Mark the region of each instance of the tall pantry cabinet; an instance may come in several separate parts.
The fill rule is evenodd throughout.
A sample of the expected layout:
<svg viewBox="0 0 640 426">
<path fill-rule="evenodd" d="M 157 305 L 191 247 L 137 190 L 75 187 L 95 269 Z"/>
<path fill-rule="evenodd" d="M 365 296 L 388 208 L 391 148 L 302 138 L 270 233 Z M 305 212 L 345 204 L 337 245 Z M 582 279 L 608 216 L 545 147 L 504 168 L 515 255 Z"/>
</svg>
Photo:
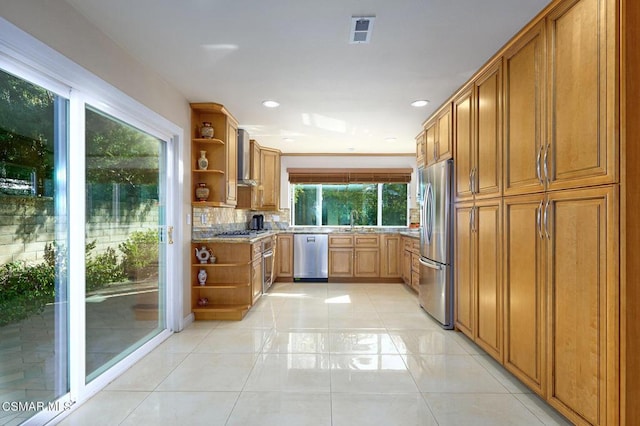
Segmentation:
<svg viewBox="0 0 640 426">
<path fill-rule="evenodd" d="M 455 171 L 455 252 L 456 326 L 575 424 L 606 425 L 631 424 L 640 416 L 640 366 L 635 361 L 640 350 L 640 333 L 634 323 L 640 315 L 640 286 L 630 284 L 640 276 L 640 261 L 627 262 L 629 249 L 640 250 L 640 225 L 630 226 L 640 208 L 640 141 L 636 140 L 640 131 L 640 53 L 640 3 L 627 0 L 555 0 L 518 34 L 452 97 Z M 487 238 L 493 231 L 498 238 Z"/>
</svg>

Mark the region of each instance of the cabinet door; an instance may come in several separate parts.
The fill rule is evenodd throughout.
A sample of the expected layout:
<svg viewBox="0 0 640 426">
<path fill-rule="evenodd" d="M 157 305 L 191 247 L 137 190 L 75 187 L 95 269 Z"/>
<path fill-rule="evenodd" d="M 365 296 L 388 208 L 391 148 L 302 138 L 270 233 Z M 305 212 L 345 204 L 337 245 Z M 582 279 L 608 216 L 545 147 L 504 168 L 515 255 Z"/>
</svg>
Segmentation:
<svg viewBox="0 0 640 426">
<path fill-rule="evenodd" d="M 354 273 L 354 268 L 353 261 L 354 253 L 353 248 L 329 248 L 329 277 L 353 277 Z"/>
<path fill-rule="evenodd" d="M 549 59 L 548 63 L 549 91 L 547 99 L 549 103 L 547 128 L 549 132 L 547 152 L 548 189 L 572 188 L 617 182 L 616 110 L 615 106 L 616 90 L 616 11 L 615 2 L 604 0 L 566 0 L 550 13 L 547 22 Z"/>
<path fill-rule="evenodd" d="M 357 277 L 380 277 L 380 253 L 379 248 L 356 248 L 355 253 L 354 276 Z"/>
<path fill-rule="evenodd" d="M 423 130 L 416 138 L 416 151 L 417 167 L 420 168 L 425 166 L 425 133 Z"/>
<path fill-rule="evenodd" d="M 403 258 L 402 277 L 405 284 L 411 285 L 412 263 L 412 255 L 411 251 L 407 250 L 403 250 Z"/>
<path fill-rule="evenodd" d="M 452 133 L 452 108 L 450 103 L 437 115 L 437 128 L 436 147 L 437 157 L 436 161 L 439 161 L 451 158 L 453 154 Z"/>
<path fill-rule="evenodd" d="M 474 291 L 474 281 L 473 272 L 475 265 L 475 261 L 473 257 L 472 219 L 473 209 L 473 204 L 469 203 L 458 205 L 455 206 L 454 261 L 454 278 L 455 310 L 455 326 L 473 340 L 474 336 L 474 318 L 475 314 L 474 303 L 475 298 Z"/>
<path fill-rule="evenodd" d="M 544 191 L 544 183 L 542 166 L 544 143 L 543 144 L 544 130 L 545 60 L 544 21 L 541 21 L 518 41 L 505 55 L 505 71 L 504 82 L 505 100 L 504 115 L 505 119 L 503 157 L 503 186 L 505 195 L 512 195 Z"/>
<path fill-rule="evenodd" d="M 262 258 L 260 257 L 253 261 L 252 266 L 252 303 L 255 304 L 257 300 L 262 294 Z"/>
<path fill-rule="evenodd" d="M 473 91 L 469 89 L 457 98 L 454 102 L 454 125 L 455 153 L 454 157 L 455 165 L 455 196 L 456 200 L 471 199 L 473 195 L 471 183 L 474 156 L 473 149 L 473 134 L 472 105 Z"/>
<path fill-rule="evenodd" d="M 500 196 L 502 183 L 502 59 L 495 63 L 475 82 L 476 88 L 475 107 L 477 116 L 476 121 L 476 135 L 474 147 L 475 155 L 472 170 L 472 184 L 476 199 L 481 198 Z"/>
<path fill-rule="evenodd" d="M 424 164 L 428 166 L 435 163 L 437 154 L 436 149 L 436 136 L 437 124 L 435 121 L 427 125 L 428 126 L 425 130 L 425 143 Z"/>
<path fill-rule="evenodd" d="M 594 425 L 606 425 L 617 424 L 616 417 L 619 399 L 617 382 L 619 353 L 618 250 L 618 201 L 617 186 L 583 190 L 561 191 L 548 194 L 549 205 L 544 214 L 546 233 L 549 237 L 548 266 L 549 298 L 549 344 L 548 396 L 550 403 L 575 422 L 587 422 Z"/>
<path fill-rule="evenodd" d="M 400 255 L 402 250 L 401 241 L 401 237 L 398 235 L 382 235 L 380 240 L 381 262 L 382 267 L 381 268 L 380 276 L 385 278 L 400 277 L 402 276 L 402 264 Z"/>
<path fill-rule="evenodd" d="M 277 277 L 289 278 L 293 277 L 293 235 L 285 234 L 279 234 L 277 237 L 277 251 L 276 249 L 277 257 Z"/>
<path fill-rule="evenodd" d="M 262 208 L 268 210 L 277 210 L 279 205 L 280 170 L 280 156 L 278 151 L 267 149 L 261 149 L 261 168 L 263 178 L 261 183 L 263 188 L 262 197 Z"/>
<path fill-rule="evenodd" d="M 251 154 L 250 158 L 251 170 L 251 179 L 255 180 L 258 186 L 251 186 L 251 201 L 250 199 L 252 209 L 261 209 L 261 191 L 258 189 L 261 184 L 262 175 L 261 172 L 261 149 L 259 144 L 255 141 L 251 139 Z"/>
<path fill-rule="evenodd" d="M 226 151 L 227 155 L 226 174 L 226 204 L 234 207 L 237 203 L 237 125 L 232 119 L 227 119 L 227 130 Z"/>
<path fill-rule="evenodd" d="M 545 359 L 546 295 L 544 266 L 545 241 L 542 226 L 542 214 L 544 203 L 544 194 L 519 197 L 505 197 L 504 202 L 504 224 L 503 228 L 504 256 L 504 327 L 505 331 L 504 354 L 504 366 L 537 393 L 544 397 L 546 392 Z"/>
<path fill-rule="evenodd" d="M 476 277 L 475 281 L 476 305 L 476 315 L 475 341 L 480 346 L 498 361 L 502 363 L 502 342 L 503 338 L 502 317 L 502 277 L 501 204 L 501 199 L 494 199 L 483 202 L 477 202 L 472 220 L 476 223 L 472 225 L 475 241 L 475 252 L 473 256 L 477 261 L 474 270 Z"/>
</svg>

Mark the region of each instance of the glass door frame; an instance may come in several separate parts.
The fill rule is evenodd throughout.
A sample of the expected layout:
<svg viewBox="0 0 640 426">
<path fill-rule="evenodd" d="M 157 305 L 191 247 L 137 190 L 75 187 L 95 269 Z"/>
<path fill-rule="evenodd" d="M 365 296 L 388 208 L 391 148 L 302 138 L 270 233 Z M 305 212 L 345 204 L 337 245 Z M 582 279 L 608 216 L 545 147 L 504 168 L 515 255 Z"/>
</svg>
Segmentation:
<svg viewBox="0 0 640 426">
<path fill-rule="evenodd" d="M 175 331 L 180 331 L 184 325 L 183 310 L 183 227 L 181 218 L 186 215 L 183 200 L 183 155 L 184 133 L 183 129 L 86 70 L 4 19 L 0 16 L 0 68 L 16 76 L 68 99 L 68 135 L 66 160 L 68 241 L 68 354 L 69 392 L 48 406 L 48 410 L 35 413 L 23 425 L 41 425 L 62 414 L 58 419 L 64 418 L 65 408 L 85 401 L 142 358 Z M 72 194 L 85 194 L 85 104 L 89 104 L 164 141 L 166 145 L 166 224 L 173 227 L 173 244 L 166 244 L 165 255 L 166 274 L 164 330 L 90 383 L 85 382 L 85 197 Z"/>
</svg>

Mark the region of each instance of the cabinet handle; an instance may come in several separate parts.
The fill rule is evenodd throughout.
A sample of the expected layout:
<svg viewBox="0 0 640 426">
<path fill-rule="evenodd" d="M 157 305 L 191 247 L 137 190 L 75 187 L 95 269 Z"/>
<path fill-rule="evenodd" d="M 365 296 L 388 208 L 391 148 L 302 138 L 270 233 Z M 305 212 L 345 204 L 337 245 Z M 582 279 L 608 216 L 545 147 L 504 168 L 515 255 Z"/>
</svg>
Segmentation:
<svg viewBox="0 0 640 426">
<path fill-rule="evenodd" d="M 550 234 L 548 224 L 548 209 L 550 204 L 550 200 L 547 200 L 546 205 L 545 203 L 544 218 L 544 224 L 545 232 L 547 239 L 550 239 Z"/>
<path fill-rule="evenodd" d="M 173 231 L 174 227 L 173 226 L 169 226 L 167 227 L 168 239 L 168 244 L 170 245 L 174 244 L 173 235 Z"/>
<path fill-rule="evenodd" d="M 548 153 L 550 148 L 550 144 L 547 144 L 546 147 L 544 157 L 544 169 L 545 179 L 547 183 L 550 181 L 548 169 Z"/>
<path fill-rule="evenodd" d="M 541 200 L 537 209 L 536 220 L 538 230 L 538 234 L 540 239 L 543 239 L 544 237 L 542 233 L 542 223 L 541 219 L 544 201 L 542 200 Z"/>
<path fill-rule="evenodd" d="M 538 179 L 541 184 L 544 184 L 544 182 L 541 175 L 541 157 L 542 153 L 543 145 L 541 144 L 538 150 L 537 156 L 536 159 L 536 174 Z"/>
<path fill-rule="evenodd" d="M 471 210 L 471 231 L 472 233 L 476 232 L 475 219 L 476 213 L 475 215 L 476 209 L 475 205 Z"/>
<path fill-rule="evenodd" d="M 473 171 L 474 169 L 472 168 L 469 173 L 469 189 L 472 194 L 473 194 Z"/>
</svg>

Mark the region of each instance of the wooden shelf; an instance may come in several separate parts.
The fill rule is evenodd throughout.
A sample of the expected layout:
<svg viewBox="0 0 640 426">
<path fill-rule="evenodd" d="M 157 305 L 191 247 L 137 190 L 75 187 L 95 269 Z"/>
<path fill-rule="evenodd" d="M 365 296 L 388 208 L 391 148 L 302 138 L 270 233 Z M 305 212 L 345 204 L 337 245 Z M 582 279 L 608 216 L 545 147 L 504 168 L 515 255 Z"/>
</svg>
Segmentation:
<svg viewBox="0 0 640 426">
<path fill-rule="evenodd" d="M 218 170 L 214 169 L 208 170 L 210 169 L 204 170 L 196 169 L 192 169 L 192 173 L 208 173 L 219 174 L 223 175 L 226 173 L 222 170 Z"/>
<path fill-rule="evenodd" d="M 246 304 L 241 304 L 239 305 L 208 305 L 204 307 L 198 306 L 194 307 L 193 311 L 196 320 L 242 320 L 250 308 L 250 305 Z"/>
<path fill-rule="evenodd" d="M 225 203 L 221 202 L 199 201 L 193 201 L 191 206 L 198 207 L 227 207 L 229 206 Z"/>
<path fill-rule="evenodd" d="M 246 304 L 230 305 L 218 305 L 212 304 L 205 306 L 197 306 L 193 308 L 193 312 L 230 312 L 242 310 L 250 308 L 250 305 Z"/>
<path fill-rule="evenodd" d="M 223 145 L 226 143 L 225 142 L 219 139 L 213 138 L 195 138 L 194 137 L 193 142 L 197 143 L 206 144 Z"/>
<path fill-rule="evenodd" d="M 252 261 L 241 263 L 212 263 L 214 264 L 208 263 L 196 263 L 192 264 L 192 267 L 237 267 L 250 265 L 253 261 L 252 259 Z"/>
<path fill-rule="evenodd" d="M 203 286 L 199 285 L 193 285 L 192 288 L 197 289 L 236 289 L 249 287 L 252 284 L 248 282 L 249 283 L 224 283 L 208 284 Z"/>
</svg>

